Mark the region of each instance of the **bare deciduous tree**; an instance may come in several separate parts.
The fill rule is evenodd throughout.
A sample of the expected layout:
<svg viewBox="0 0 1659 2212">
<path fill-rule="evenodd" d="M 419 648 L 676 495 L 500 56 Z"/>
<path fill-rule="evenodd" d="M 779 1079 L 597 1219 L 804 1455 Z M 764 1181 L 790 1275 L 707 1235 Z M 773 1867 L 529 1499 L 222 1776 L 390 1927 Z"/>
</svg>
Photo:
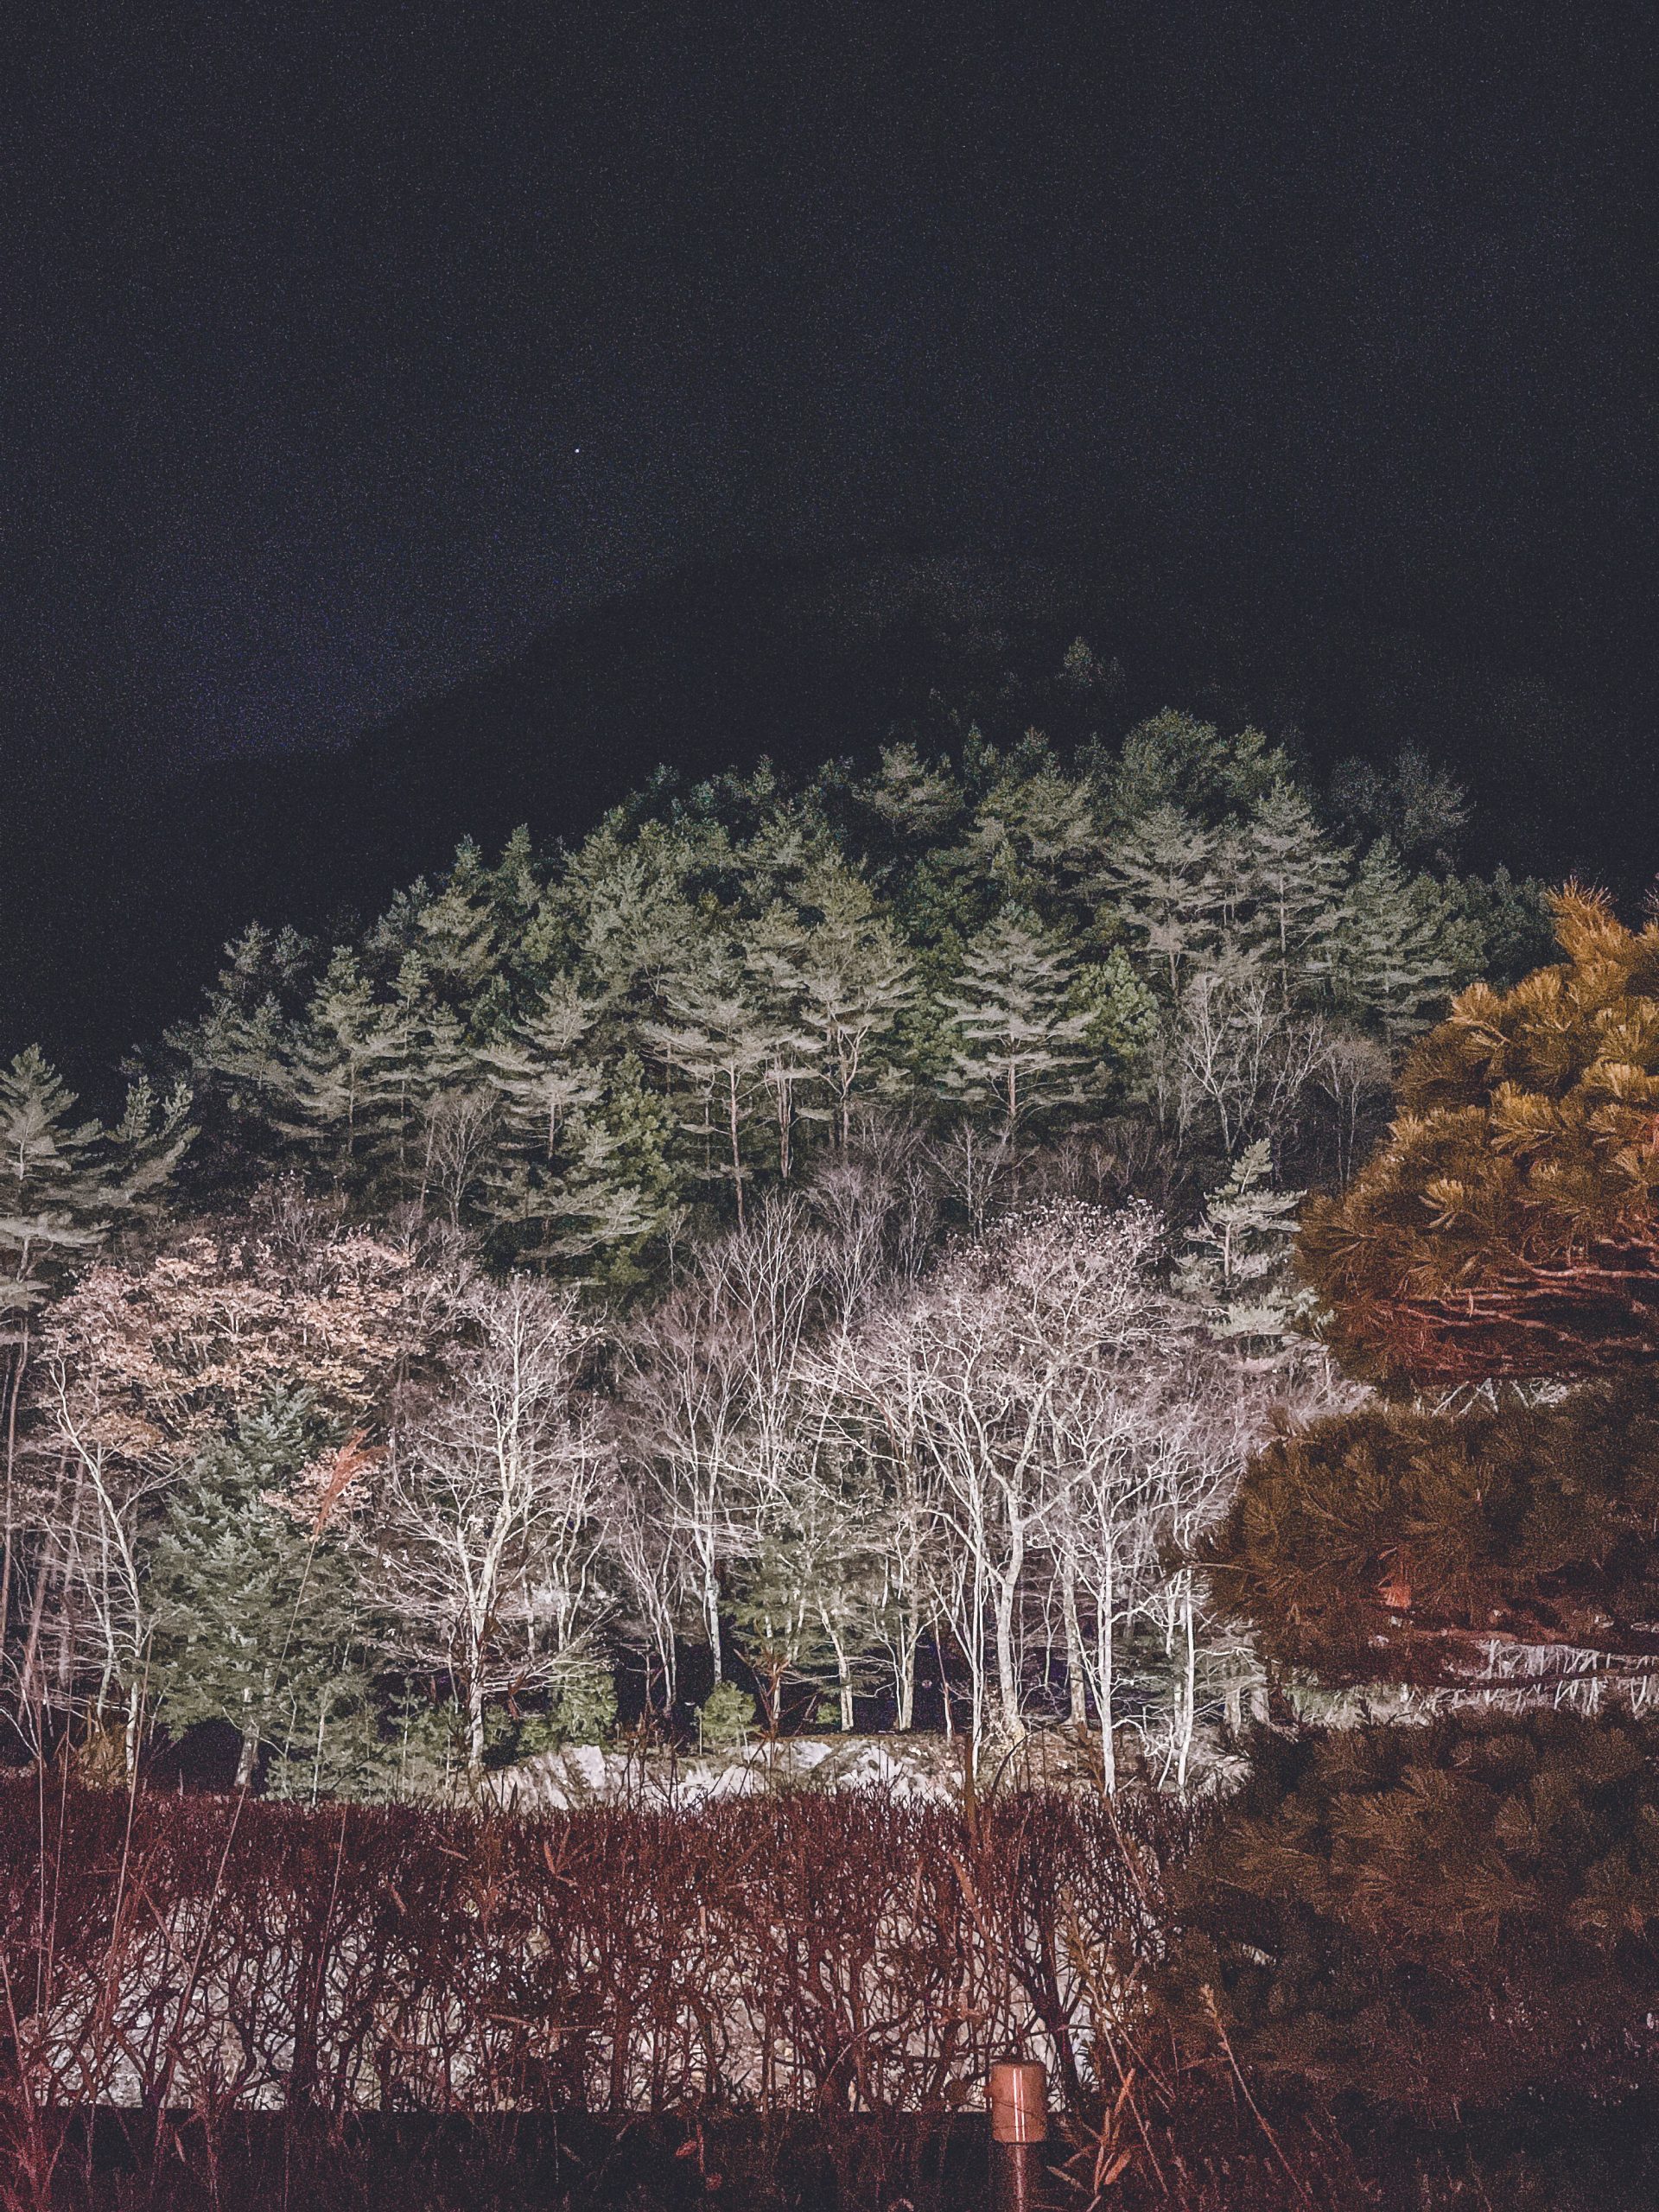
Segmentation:
<svg viewBox="0 0 1659 2212">
<path fill-rule="evenodd" d="M 580 1315 L 575 1298 L 522 1275 L 472 1289 L 464 1307 L 474 1339 L 456 1359 L 453 1386 L 396 1444 L 373 1544 L 381 1593 L 397 1620 L 396 1637 L 407 1659 L 449 1671 L 466 1710 L 469 1766 L 476 1776 L 484 1755 L 486 1701 L 493 1695 L 553 1681 L 592 1626 L 600 1592 L 601 1504 L 605 1454 L 577 1403 L 576 1387 L 596 1334 Z"/>
<path fill-rule="evenodd" d="M 1319 1018 L 1298 1014 L 1284 1003 L 1267 971 L 1248 966 L 1241 971 L 1207 968 L 1192 977 L 1180 1001 L 1174 1040 L 1178 1119 L 1184 1128 L 1200 1110 L 1212 1116 L 1224 1149 L 1230 1155 L 1255 1135 L 1277 1139 L 1289 1124 L 1328 1047 L 1325 1027 Z"/>
<path fill-rule="evenodd" d="M 793 1201 L 775 1198 L 763 1206 L 747 1226 L 698 1252 L 685 1279 L 639 1323 L 624 1344 L 620 1415 L 624 1447 L 633 1478 L 655 1490 L 658 1510 L 684 1554 L 717 1681 L 722 1675 L 721 1573 L 738 1541 L 737 1529 L 780 1471 L 783 1459 L 794 1448 L 794 1377 L 823 1274 L 823 1245 Z"/>
</svg>

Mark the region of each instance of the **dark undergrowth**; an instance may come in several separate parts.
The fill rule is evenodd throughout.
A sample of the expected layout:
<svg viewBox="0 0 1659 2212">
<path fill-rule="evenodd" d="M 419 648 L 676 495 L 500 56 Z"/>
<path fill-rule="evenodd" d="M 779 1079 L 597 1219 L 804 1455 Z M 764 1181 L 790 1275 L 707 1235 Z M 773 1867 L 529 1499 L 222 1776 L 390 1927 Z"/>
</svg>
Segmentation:
<svg viewBox="0 0 1659 2212">
<path fill-rule="evenodd" d="M 982 2114 L 664 2117 L 356 2115 L 331 2126 L 313 2115 L 241 2113 L 211 2134 L 192 2114 L 108 2113 L 61 2119 L 51 2131 L 51 2177 L 12 2171 L 0 2185 L 0 2203 L 70 2212 L 671 2212 L 721 2206 L 749 2212 L 992 2212 L 991 2152 Z M 1039 2203 L 1127 2212 L 1648 2212 L 1659 2199 L 1659 2135 L 1650 2110 L 1561 2106 L 1480 2120 L 1453 2134 L 1425 2133 L 1354 2112 L 1340 2127 L 1328 2115 L 1253 2107 L 1222 2080 L 1187 2077 L 1179 2109 L 1147 2095 L 1118 2149 L 1103 2161 L 1097 2135 L 1063 2120 L 1038 2177 Z"/>
</svg>

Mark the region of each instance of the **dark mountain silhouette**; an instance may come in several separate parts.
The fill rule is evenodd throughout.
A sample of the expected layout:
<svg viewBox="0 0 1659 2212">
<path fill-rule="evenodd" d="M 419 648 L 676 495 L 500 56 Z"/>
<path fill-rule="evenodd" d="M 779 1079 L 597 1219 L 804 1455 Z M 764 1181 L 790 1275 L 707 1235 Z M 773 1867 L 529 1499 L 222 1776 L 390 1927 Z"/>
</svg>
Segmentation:
<svg viewBox="0 0 1659 2212">
<path fill-rule="evenodd" d="M 1459 656 L 1427 631 L 1369 626 L 1362 610 L 1317 604 L 1299 588 L 1192 587 L 1171 571 L 1086 552 L 1028 559 L 982 552 L 895 551 L 793 563 L 742 559 L 674 578 L 557 625 L 517 659 L 417 704 L 345 748 L 212 764 L 166 779 L 20 794 L 0 831 L 0 913 L 12 949 L 0 985 L 0 1042 L 8 1052 L 33 1037 L 82 1079 L 195 1004 L 220 944 L 251 918 L 318 928 L 347 913 L 371 914 L 397 884 L 443 864 L 462 835 L 493 847 L 522 821 L 543 841 L 575 838 L 665 760 L 689 781 L 768 756 L 798 772 L 835 756 L 868 757 L 895 729 L 938 739 L 972 717 L 999 738 L 1033 723 L 1070 738 L 1099 725 L 1109 737 L 1166 702 L 1293 732 L 1317 762 L 1353 751 L 1383 756 L 1412 741 L 1444 759 L 1471 784 L 1478 807 L 1471 859 L 1556 874 L 1576 866 L 1630 893 L 1654 868 L 1647 757 L 1627 718 L 1560 697 L 1535 674 Z M 1078 705 L 1055 681 L 1067 644 L 1080 633 L 1122 678 Z"/>
</svg>

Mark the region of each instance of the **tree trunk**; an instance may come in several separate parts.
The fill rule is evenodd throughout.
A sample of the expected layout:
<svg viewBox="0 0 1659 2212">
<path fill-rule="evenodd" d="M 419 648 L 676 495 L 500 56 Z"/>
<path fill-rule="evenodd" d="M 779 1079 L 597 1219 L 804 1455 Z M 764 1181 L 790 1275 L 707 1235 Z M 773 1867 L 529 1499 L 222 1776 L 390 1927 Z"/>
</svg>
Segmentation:
<svg viewBox="0 0 1659 2212">
<path fill-rule="evenodd" d="M 137 1782 L 143 1712 L 141 1682 L 136 1676 L 128 1694 L 124 1727 L 124 1761 L 125 1778 L 130 1786 Z"/>
<path fill-rule="evenodd" d="M 1014 1646 L 1014 1614 L 1016 1590 L 1013 1579 L 998 1579 L 995 1600 L 995 1642 L 999 1696 L 1001 1715 L 1007 1735 L 1014 1743 L 1022 1740 L 1026 1731 L 1020 1706 L 1018 1674 Z"/>
<path fill-rule="evenodd" d="M 1086 1729 L 1087 1719 L 1082 1633 L 1077 1608 L 1075 1562 L 1068 1556 L 1063 1559 L 1061 1574 L 1061 1601 L 1065 1647 L 1070 1724 L 1080 1732 Z"/>
<path fill-rule="evenodd" d="M 898 1732 L 910 1732 L 914 1722 L 915 1668 L 921 1627 L 918 1611 L 912 1599 L 906 1604 L 898 1652 L 894 1656 L 895 1728 Z"/>
<path fill-rule="evenodd" d="M 26 1314 L 8 1367 L 6 1403 L 6 1428 L 3 1541 L 4 1556 L 0 1564 L 0 1654 L 5 1649 L 9 1637 L 15 1541 L 14 1487 L 17 1410 L 29 1352 L 29 1321 Z"/>
<path fill-rule="evenodd" d="M 1114 1714 L 1115 1629 L 1109 1593 L 1096 1607 L 1096 1694 L 1102 1749 L 1102 1785 L 1104 1795 L 1115 1795 L 1117 1780 L 1116 1761 Z"/>
<path fill-rule="evenodd" d="M 677 1650 L 671 1624 L 656 1638 L 662 1677 L 662 1709 L 664 1720 L 671 1719 L 677 1700 Z"/>
<path fill-rule="evenodd" d="M 722 1679 L 723 1667 L 722 1641 L 719 1612 L 718 1586 L 711 1576 L 704 1581 L 704 1610 L 705 1627 L 713 1663 L 715 1684 L 718 1684 Z"/>
<path fill-rule="evenodd" d="M 739 1097 L 735 1072 L 728 1075 L 728 1119 L 738 1228 L 741 1231 L 745 1224 L 745 1205 L 740 1144 Z"/>
<path fill-rule="evenodd" d="M 1190 1578 L 1185 1578 L 1182 1596 L 1183 1659 L 1179 1694 L 1177 1775 L 1178 1790 L 1185 1796 L 1196 1723 L 1196 1644 L 1194 1611 Z"/>
<path fill-rule="evenodd" d="M 467 1758 L 469 1780 L 476 1785 L 483 1771 L 485 1745 L 484 1698 L 481 1675 L 475 1670 L 469 1678 L 467 1688 Z"/>
<path fill-rule="evenodd" d="M 18 1669 L 17 1719 L 21 1727 L 35 1693 L 42 1629 L 52 1574 L 51 1554 L 42 1546 L 39 1557 L 23 1653 Z M 60 1452 L 48 1526 L 54 1530 L 61 1529 L 64 1496 L 69 1457 L 67 1449 Z"/>
<path fill-rule="evenodd" d="M 233 1786 L 238 1791 L 251 1788 L 257 1767 L 260 1744 L 260 1732 L 257 1726 L 245 1726 L 242 1735 Z"/>
</svg>

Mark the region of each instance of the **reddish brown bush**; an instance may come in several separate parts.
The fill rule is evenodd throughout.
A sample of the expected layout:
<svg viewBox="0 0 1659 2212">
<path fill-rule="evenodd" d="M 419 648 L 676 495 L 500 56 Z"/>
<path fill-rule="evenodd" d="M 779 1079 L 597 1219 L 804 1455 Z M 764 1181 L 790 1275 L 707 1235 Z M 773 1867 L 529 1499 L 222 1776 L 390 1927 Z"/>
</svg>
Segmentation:
<svg viewBox="0 0 1659 2212">
<path fill-rule="evenodd" d="M 684 1815 L 613 1809 L 532 1821 L 391 1809 L 78 1792 L 0 1786 L 0 2212 L 518 2212 L 528 2202 L 582 2212 L 726 2202 L 781 2212 L 971 2211 L 988 2202 L 983 2119 L 969 2117 L 989 2061 L 1017 2044 L 1049 2058 L 1072 2177 L 1131 2212 L 1288 2212 L 1294 2205 L 1571 2206 L 1553 2176 L 1578 2139 L 1525 2150 L 1387 2137 L 1349 2145 L 1317 2109 L 1256 2107 L 1224 2063 L 1189 2063 L 1138 2016 L 1137 1970 L 1166 1923 L 1163 1868 L 1186 1842 L 1178 1815 L 1037 1797 L 994 1805 L 976 1821 L 874 1794 L 735 1802 Z M 1651 2202 L 1655 2160 L 1642 2133 L 1596 2178 L 1595 2212 Z"/>
<path fill-rule="evenodd" d="M 66 2104 L 187 2107 L 207 2118 L 238 2108 L 455 2112 L 929 2111 L 958 2103 L 1010 2044 L 1040 2047 L 1074 2098 L 1090 2075 L 1091 2011 L 1107 1977 L 1131 1978 L 1149 1927 L 1145 1885 L 1156 1879 L 1153 1813 L 1139 1813 L 1133 1847 L 1108 1809 L 1033 1797 L 985 1813 L 971 1833 L 955 1815 L 871 1793 L 738 1802 L 689 1814 L 610 1809 L 533 1821 L 358 1807 L 302 1809 L 226 1799 L 62 1793 L 0 1790 L 1 1965 L 9 2012 L 3 2084 L 11 2122 Z"/>
</svg>

